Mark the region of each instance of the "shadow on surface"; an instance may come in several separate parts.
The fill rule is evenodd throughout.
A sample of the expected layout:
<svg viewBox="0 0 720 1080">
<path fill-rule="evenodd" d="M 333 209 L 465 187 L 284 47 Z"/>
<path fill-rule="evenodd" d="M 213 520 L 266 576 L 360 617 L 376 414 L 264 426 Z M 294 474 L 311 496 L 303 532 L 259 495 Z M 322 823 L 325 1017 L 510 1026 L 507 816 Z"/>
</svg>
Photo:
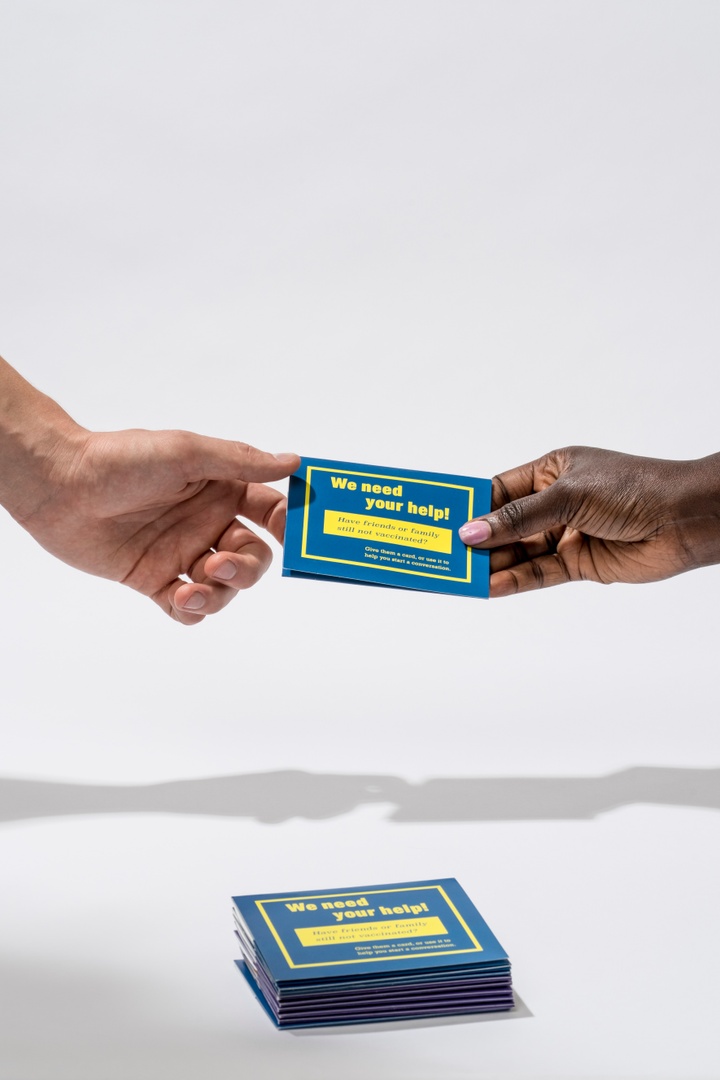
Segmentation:
<svg viewBox="0 0 720 1080">
<path fill-rule="evenodd" d="M 193 779 L 141 785 L 98 785 L 9 778 L 0 778 L 0 822 L 78 815 L 125 813 L 158 813 L 246 818 L 273 825 L 295 818 L 322 820 L 344 815 L 364 805 L 381 803 L 388 806 L 387 819 L 394 822 L 436 822 L 589 819 L 622 807 L 639 804 L 720 809 L 720 769 L 635 767 L 598 777 L 520 777 L 488 778 L 438 777 L 416 784 L 394 776 L 312 773 L 296 770 Z"/>
</svg>

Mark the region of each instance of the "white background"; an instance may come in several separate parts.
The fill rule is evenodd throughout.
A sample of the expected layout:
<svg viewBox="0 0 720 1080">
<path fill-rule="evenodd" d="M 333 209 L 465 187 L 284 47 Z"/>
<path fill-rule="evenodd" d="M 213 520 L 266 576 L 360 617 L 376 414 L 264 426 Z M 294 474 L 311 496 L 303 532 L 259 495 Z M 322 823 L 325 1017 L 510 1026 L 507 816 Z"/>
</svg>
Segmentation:
<svg viewBox="0 0 720 1080">
<path fill-rule="evenodd" d="M 5 515 L 0 519 L 2 640 L 0 768 L 0 1077 L 4 1080 L 224 1080 L 232 1078 L 695 1080 L 720 1077 L 718 812 L 720 805 L 717 657 L 720 570 L 713 568 L 648 587 L 576 585 L 494 603 L 281 579 L 279 558 L 259 586 L 198 627 L 180 628 L 140 595 L 54 562 Z M 269 450 L 489 476 L 565 443 L 586 443 L 661 457 L 691 458 L 718 451 L 720 4 L 708 2 L 346 2 L 42 2 L 7 0 L 0 10 L 0 351 L 88 428 L 179 427 L 253 442 Z M 229 895 L 439 877 L 457 876 L 510 953 L 520 1005 L 512 1017 L 278 1034 L 235 971 Z"/>
</svg>

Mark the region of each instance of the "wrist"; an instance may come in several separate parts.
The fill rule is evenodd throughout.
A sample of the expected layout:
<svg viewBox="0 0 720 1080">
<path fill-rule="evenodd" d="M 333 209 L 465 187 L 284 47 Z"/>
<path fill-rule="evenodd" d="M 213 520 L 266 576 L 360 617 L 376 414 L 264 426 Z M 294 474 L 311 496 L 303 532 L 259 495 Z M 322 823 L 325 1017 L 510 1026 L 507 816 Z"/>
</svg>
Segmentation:
<svg viewBox="0 0 720 1080">
<path fill-rule="evenodd" d="M 21 524 L 25 525 L 32 516 L 56 494 L 69 465 L 86 433 L 57 403 L 33 387 L 0 358 L 0 504 Z"/>
<path fill-rule="evenodd" d="M 681 529 L 684 543 L 692 554 L 695 565 L 704 566 L 720 563 L 720 452 L 709 456 L 684 463 L 685 472 L 676 501 L 678 523 Z"/>
</svg>

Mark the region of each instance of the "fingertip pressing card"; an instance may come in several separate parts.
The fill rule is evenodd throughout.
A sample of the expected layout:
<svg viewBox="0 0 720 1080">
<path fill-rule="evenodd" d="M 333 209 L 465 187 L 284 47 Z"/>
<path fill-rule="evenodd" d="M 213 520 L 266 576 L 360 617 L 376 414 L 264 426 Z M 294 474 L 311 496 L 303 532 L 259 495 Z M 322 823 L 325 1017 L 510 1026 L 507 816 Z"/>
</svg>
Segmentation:
<svg viewBox="0 0 720 1080">
<path fill-rule="evenodd" d="M 491 510 L 491 480 L 310 458 L 303 458 L 301 468 L 290 478 L 283 564 L 283 576 L 324 578 L 486 598 L 489 593 L 489 553 L 468 548 L 457 535 L 460 525 Z"/>
</svg>

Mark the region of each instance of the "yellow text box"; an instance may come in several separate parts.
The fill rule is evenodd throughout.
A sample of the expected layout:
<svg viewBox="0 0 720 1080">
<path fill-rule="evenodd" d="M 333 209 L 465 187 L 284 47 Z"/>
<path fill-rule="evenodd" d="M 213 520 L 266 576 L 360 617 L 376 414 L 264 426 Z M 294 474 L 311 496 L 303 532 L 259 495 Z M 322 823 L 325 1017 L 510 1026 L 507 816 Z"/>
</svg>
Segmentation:
<svg viewBox="0 0 720 1080">
<path fill-rule="evenodd" d="M 453 535 L 452 530 L 438 527 L 434 525 L 367 515 L 325 510 L 323 528 L 325 534 L 389 543 L 447 554 L 451 554 Z"/>
<path fill-rule="evenodd" d="M 439 916 L 419 919 L 372 921 L 354 924 L 296 928 L 296 932 L 302 946 L 336 945 L 355 942 L 384 940 L 423 936 L 442 936 L 448 934 Z"/>
</svg>

